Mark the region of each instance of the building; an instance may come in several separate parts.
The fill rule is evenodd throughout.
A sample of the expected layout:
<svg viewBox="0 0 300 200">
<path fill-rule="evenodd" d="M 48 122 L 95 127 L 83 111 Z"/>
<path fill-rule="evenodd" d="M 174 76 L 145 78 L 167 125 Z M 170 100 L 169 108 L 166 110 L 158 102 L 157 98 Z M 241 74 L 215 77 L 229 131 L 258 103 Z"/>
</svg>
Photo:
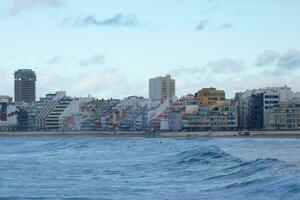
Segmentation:
<svg viewBox="0 0 300 200">
<path fill-rule="evenodd" d="M 17 109 L 15 105 L 11 103 L 11 98 L 7 96 L 0 96 L 0 131 L 13 131 L 17 130 Z"/>
<path fill-rule="evenodd" d="M 215 88 L 209 87 L 211 88 L 204 88 L 198 91 L 195 95 L 195 103 L 200 106 L 205 105 L 215 105 L 218 101 L 222 101 L 225 100 L 225 94 L 224 90 L 218 90 Z"/>
<path fill-rule="evenodd" d="M 265 123 L 266 121 L 265 127 L 266 129 L 277 130 L 284 130 L 299 129 L 300 127 L 300 100 L 299 98 L 295 98 L 290 100 L 284 101 L 282 101 L 277 105 L 268 110 L 265 115 Z"/>
<path fill-rule="evenodd" d="M 162 77 L 153 78 L 149 80 L 149 101 L 158 101 L 163 102 L 167 99 L 171 98 L 176 95 L 175 90 L 175 80 L 170 78 L 172 77 L 169 75 L 168 75 L 164 77 L 160 76 Z"/>
<path fill-rule="evenodd" d="M 34 102 L 36 98 L 36 76 L 35 72 L 30 69 L 20 69 L 14 73 L 15 101 L 16 102 L 28 102 L 26 103 Z"/>
<path fill-rule="evenodd" d="M 109 99 L 105 100 L 103 99 L 97 100 L 99 99 L 94 99 L 94 100 L 87 102 L 83 103 L 80 107 L 80 112 L 82 113 L 81 128 L 83 130 L 89 131 L 102 130 L 111 130 L 114 128 L 114 124 L 113 120 L 114 116 L 113 112 L 116 105 L 120 103 L 120 99 Z"/>
<path fill-rule="evenodd" d="M 84 97 L 80 98 L 74 98 L 64 111 L 63 111 L 59 117 L 59 129 L 62 131 L 80 131 L 82 128 L 82 122 L 84 113 L 83 113 L 82 109 L 81 109 L 84 104 L 94 101 L 94 98 L 88 97 Z"/>
<path fill-rule="evenodd" d="M 41 110 L 39 112 L 36 117 L 36 126 L 37 130 L 48 131 L 55 131 L 59 130 L 59 118 L 60 116 L 72 101 L 72 98 L 66 96 L 66 92 L 60 91 L 53 95 L 51 100 L 47 102 L 47 104 L 43 106 Z"/>
<path fill-rule="evenodd" d="M 114 114 L 113 123 L 119 130 L 134 131 L 138 131 L 145 130 L 147 126 L 147 118 L 148 104 L 148 100 L 143 97 L 135 96 L 130 96 L 126 98 L 125 98 L 118 104 L 114 107 Z"/>
<path fill-rule="evenodd" d="M 176 96 L 173 96 L 175 97 L 165 100 L 163 103 L 159 104 L 155 107 L 153 107 L 149 108 L 147 115 L 147 122 L 149 127 L 154 130 L 159 129 L 160 125 L 159 126 L 160 120 L 164 114 L 164 113 L 168 111 L 169 107 L 173 104 L 178 100 Z"/>
<path fill-rule="evenodd" d="M 47 105 L 51 103 L 51 101 L 52 101 L 60 95 L 62 94 L 59 92 L 55 92 L 57 93 L 49 93 L 44 97 L 40 98 L 40 100 L 36 102 L 32 105 L 29 105 L 28 109 L 28 130 L 30 131 L 34 131 L 38 130 L 37 121 L 37 119 L 39 115 Z"/>
<path fill-rule="evenodd" d="M 27 110 L 26 110 L 23 108 L 18 108 L 17 122 L 18 126 L 18 131 L 28 131 L 29 127 L 28 129 L 28 114 Z"/>
<path fill-rule="evenodd" d="M 183 113 L 185 110 L 186 104 L 187 102 L 185 97 L 178 99 L 176 97 L 172 97 L 174 98 L 167 100 L 157 108 L 149 110 L 148 115 L 149 119 L 148 122 L 150 130 L 157 131 L 157 130 L 164 131 L 179 131 L 181 128 L 181 124 Z"/>
<path fill-rule="evenodd" d="M 248 103 L 247 107 L 246 107 L 249 113 L 249 115 L 245 116 L 248 118 L 244 121 L 246 122 L 245 124 L 247 128 L 258 129 L 260 129 L 264 127 L 264 94 L 262 93 L 255 93 L 257 94 L 253 94 L 250 96 L 250 100 Z"/>
<path fill-rule="evenodd" d="M 187 131 L 222 130 L 235 130 L 238 126 L 237 107 L 234 101 L 230 100 L 224 100 L 226 101 L 219 102 L 215 105 L 211 106 L 212 105 L 206 105 L 200 106 L 198 112 L 189 113 L 185 113 L 182 120 L 182 129 Z"/>
<path fill-rule="evenodd" d="M 261 89 L 248 90 L 242 93 L 237 93 L 235 98 L 237 102 L 238 106 L 239 120 L 239 128 L 244 129 L 258 129 L 267 128 L 268 121 L 268 117 L 266 116 L 270 110 L 279 105 L 283 101 L 287 101 L 294 98 L 299 96 L 299 94 L 292 91 L 290 87 L 285 86 L 281 87 L 269 87 Z"/>
<path fill-rule="evenodd" d="M 164 114 L 162 118 L 160 120 L 160 130 L 165 131 L 177 131 L 181 130 L 182 117 L 183 115 L 181 111 L 179 110 L 173 110 L 169 112 Z"/>
<path fill-rule="evenodd" d="M 4 101 L 10 103 L 14 102 L 13 101 L 12 97 L 5 95 L 0 95 L 0 101 Z"/>
<path fill-rule="evenodd" d="M 60 125 L 59 121 L 60 117 L 62 114 L 67 108 L 72 101 L 72 98 L 70 97 L 65 96 L 61 98 L 56 105 L 47 116 L 45 122 L 46 127 L 44 128 L 48 131 L 55 131 L 59 130 Z"/>
<path fill-rule="evenodd" d="M 46 97 L 41 97 L 38 101 L 34 102 L 29 103 L 31 104 L 26 103 L 22 103 L 18 104 L 18 130 L 21 131 L 37 131 L 37 125 L 36 120 L 38 115 L 42 110 L 44 107 L 48 105 L 57 94 L 55 93 L 50 93 L 45 96 Z"/>
</svg>

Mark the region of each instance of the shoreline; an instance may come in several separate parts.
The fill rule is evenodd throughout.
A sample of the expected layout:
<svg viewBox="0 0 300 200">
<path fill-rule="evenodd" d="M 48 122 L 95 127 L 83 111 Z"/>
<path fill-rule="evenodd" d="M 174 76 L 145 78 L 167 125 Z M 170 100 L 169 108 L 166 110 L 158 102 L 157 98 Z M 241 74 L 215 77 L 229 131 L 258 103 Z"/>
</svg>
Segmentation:
<svg viewBox="0 0 300 200">
<path fill-rule="evenodd" d="M 88 136 L 111 137 L 150 137 L 171 138 L 194 137 L 239 137 L 248 138 L 246 137 L 255 138 L 295 138 L 300 139 L 300 130 L 294 130 L 292 131 L 209 131 L 187 132 L 153 132 L 149 133 L 147 132 L 121 131 L 117 132 L 109 131 L 79 131 L 57 132 L 39 132 L 41 131 L 33 132 L 0 132 L 0 137 L 19 136 Z"/>
<path fill-rule="evenodd" d="M 0 132 L 0 137 L 7 136 L 90 136 L 109 137 L 145 137 L 145 133 L 143 132 L 121 132 L 101 131 L 79 131 L 55 132 L 47 132 L 39 131 L 33 132 L 35 131 L 31 131 L 29 132 Z"/>
</svg>

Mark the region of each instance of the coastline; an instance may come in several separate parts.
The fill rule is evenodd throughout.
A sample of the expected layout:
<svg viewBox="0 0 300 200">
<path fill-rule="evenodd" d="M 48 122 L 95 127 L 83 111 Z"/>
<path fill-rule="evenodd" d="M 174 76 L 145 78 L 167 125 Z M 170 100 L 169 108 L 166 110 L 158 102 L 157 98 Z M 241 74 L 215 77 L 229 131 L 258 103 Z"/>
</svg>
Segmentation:
<svg viewBox="0 0 300 200">
<path fill-rule="evenodd" d="M 88 136 L 111 137 L 159 137 L 163 138 L 180 137 L 254 137 L 277 138 L 295 138 L 300 139 L 300 130 L 286 131 L 267 131 L 264 130 L 260 131 L 209 131 L 187 132 L 153 132 L 149 133 L 140 131 L 141 132 L 119 131 L 120 132 L 106 131 L 79 131 L 57 132 L 38 132 L 40 131 L 34 132 L 0 132 L 0 137 L 9 136 Z"/>
<path fill-rule="evenodd" d="M 196 132 L 164 132 L 160 133 L 161 138 L 162 137 L 256 137 L 275 138 L 296 138 L 300 139 L 300 130 L 286 131 L 268 131 L 263 130 L 261 131 L 216 131 Z"/>
<path fill-rule="evenodd" d="M 35 131 L 30 131 L 28 132 L 0 132 L 0 137 L 3 136 L 91 136 L 110 137 L 144 137 L 146 133 L 142 132 L 122 132 L 102 131 L 73 131 L 59 132 Z"/>
</svg>

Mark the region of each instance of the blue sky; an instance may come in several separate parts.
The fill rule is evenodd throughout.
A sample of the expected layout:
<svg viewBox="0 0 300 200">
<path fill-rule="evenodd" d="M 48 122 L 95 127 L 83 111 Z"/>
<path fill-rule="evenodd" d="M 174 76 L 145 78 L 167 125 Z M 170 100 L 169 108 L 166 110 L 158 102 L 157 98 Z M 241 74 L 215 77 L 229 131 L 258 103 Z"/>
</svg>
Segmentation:
<svg viewBox="0 0 300 200">
<path fill-rule="evenodd" d="M 46 93 L 58 90 L 66 90 L 70 96 L 85 96 L 89 94 L 101 98 L 122 98 L 129 95 L 148 96 L 148 79 L 160 75 L 170 74 L 176 79 L 178 96 L 194 92 L 203 87 L 213 86 L 225 90 L 227 97 L 233 97 L 235 92 L 260 87 L 289 85 L 296 91 L 300 91 L 300 1 L 294 0 L 109 0 L 0 0 L 0 77 L 2 81 L 0 88 L 0 94 L 7 94 L 13 96 L 13 71 L 19 68 L 31 68 L 37 72 L 38 77 L 37 92 L 38 96 L 42 96 Z"/>
</svg>

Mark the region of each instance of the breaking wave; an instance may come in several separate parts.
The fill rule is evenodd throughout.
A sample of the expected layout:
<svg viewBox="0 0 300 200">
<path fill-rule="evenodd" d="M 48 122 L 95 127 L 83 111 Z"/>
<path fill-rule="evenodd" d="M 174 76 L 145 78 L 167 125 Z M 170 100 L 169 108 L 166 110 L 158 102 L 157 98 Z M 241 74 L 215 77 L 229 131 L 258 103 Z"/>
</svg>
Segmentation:
<svg viewBox="0 0 300 200">
<path fill-rule="evenodd" d="M 266 199 L 287 199 L 298 200 L 300 195 L 300 166 L 275 156 L 243 157 L 228 150 L 228 141 L 211 139 L 205 140 L 197 138 L 180 139 L 116 138 L 74 137 L 35 137 L 19 138 L 0 138 L 0 179 L 4 185 L 0 189 L 0 198 L 39 199 L 67 198 L 98 199 L 152 199 Z M 237 151 L 245 152 L 244 146 L 256 145 L 260 144 L 260 140 L 239 142 L 240 147 Z M 266 141 L 261 139 L 263 144 L 276 151 L 277 147 L 285 143 Z M 300 142 L 292 141 L 293 147 L 285 148 L 287 157 L 289 153 L 299 150 Z M 261 152 L 254 148 L 250 149 L 260 156 Z"/>
</svg>

